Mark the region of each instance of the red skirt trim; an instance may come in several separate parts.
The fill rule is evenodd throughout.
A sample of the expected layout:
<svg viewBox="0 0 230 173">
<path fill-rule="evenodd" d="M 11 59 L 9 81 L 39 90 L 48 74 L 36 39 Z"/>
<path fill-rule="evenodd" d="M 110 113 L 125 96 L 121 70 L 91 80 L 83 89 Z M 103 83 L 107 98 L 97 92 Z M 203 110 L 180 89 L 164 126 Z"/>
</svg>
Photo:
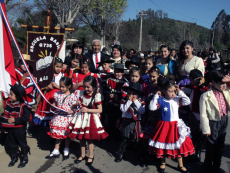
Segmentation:
<svg viewBox="0 0 230 173">
<path fill-rule="evenodd" d="M 156 154 L 156 157 L 159 158 L 167 157 L 168 158 L 173 158 L 186 157 L 186 156 L 194 154 L 195 150 L 191 139 L 190 137 L 186 137 L 186 139 L 180 148 L 181 149 L 170 150 L 164 149 L 160 149 L 153 147 L 150 146 L 148 147 L 150 155 L 151 154 Z"/>
<path fill-rule="evenodd" d="M 68 137 L 66 134 L 66 136 L 64 135 L 58 135 L 58 134 L 54 132 L 54 133 L 47 132 L 48 135 L 53 138 L 58 139 L 64 139 Z"/>
<path fill-rule="evenodd" d="M 81 139 L 93 140 L 97 140 L 104 139 L 109 136 L 108 135 L 107 131 L 106 133 L 103 127 L 97 128 L 95 122 L 95 121 L 92 115 L 91 114 L 90 123 L 90 127 L 87 127 L 83 129 L 81 128 L 75 128 L 74 130 L 74 124 L 72 123 L 70 123 L 69 127 L 72 127 L 67 130 L 67 133 L 69 133 L 68 137 L 73 138 L 71 139 L 76 139 L 83 140 Z"/>
</svg>

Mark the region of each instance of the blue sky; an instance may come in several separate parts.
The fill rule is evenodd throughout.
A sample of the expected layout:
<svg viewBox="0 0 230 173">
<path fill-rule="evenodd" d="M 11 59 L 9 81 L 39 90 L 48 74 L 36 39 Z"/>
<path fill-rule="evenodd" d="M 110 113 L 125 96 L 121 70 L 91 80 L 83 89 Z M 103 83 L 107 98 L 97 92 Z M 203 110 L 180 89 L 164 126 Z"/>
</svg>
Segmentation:
<svg viewBox="0 0 230 173">
<path fill-rule="evenodd" d="M 173 19 L 196 23 L 207 28 L 210 28 L 212 24 L 216 17 L 222 9 L 224 9 L 226 13 L 230 15 L 230 0 L 128 0 L 128 6 L 123 16 L 123 20 L 134 19 L 136 18 L 136 14 L 139 13 L 135 10 L 146 10 L 150 8 L 154 10 L 155 11 L 159 9 L 160 9 L 164 12 L 168 13 L 168 17 Z"/>
</svg>

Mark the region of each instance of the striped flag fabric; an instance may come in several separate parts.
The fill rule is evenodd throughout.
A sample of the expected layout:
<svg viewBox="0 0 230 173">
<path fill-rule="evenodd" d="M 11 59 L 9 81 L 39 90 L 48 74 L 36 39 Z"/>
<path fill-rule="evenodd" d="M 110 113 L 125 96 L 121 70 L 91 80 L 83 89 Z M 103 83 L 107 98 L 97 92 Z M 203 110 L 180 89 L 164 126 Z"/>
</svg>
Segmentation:
<svg viewBox="0 0 230 173">
<path fill-rule="evenodd" d="M 0 91 L 2 91 L 3 92 L 5 97 L 8 97 L 10 91 L 10 87 L 9 84 L 14 85 L 16 82 L 16 75 L 14 61 L 12 50 L 11 41 L 11 37 L 3 18 L 3 13 L 6 15 L 4 0 L 0 0 L 1 3 L 2 13 L 0 13 Z"/>
<path fill-rule="evenodd" d="M 0 5 L 0 63 L 0 73 L 4 71 L 4 75 L 0 74 L 0 83 L 3 81 L 4 85 L 0 84 L 1 88 L 3 85 L 5 88 L 10 84 L 14 85 L 16 82 L 16 76 L 14 62 L 13 57 L 13 53 L 11 57 L 7 55 L 10 49 L 12 54 L 11 42 L 11 38 L 16 48 L 23 63 L 34 85 L 38 91 L 41 96 L 42 97 L 43 97 L 45 101 L 53 107 L 60 111 L 67 112 L 67 111 L 61 108 L 55 106 L 47 100 L 43 93 L 36 82 L 33 76 L 30 72 L 28 68 L 28 66 L 23 56 L 15 38 L 13 33 L 6 16 L 6 12 L 5 7 L 4 0 L 0 0 L 1 4 Z M 5 90 L 9 92 L 10 88 L 5 89 Z M 15 76 L 15 80 L 13 80 L 13 76 Z M 2 87 L 0 91 L 4 91 Z M 11 81 L 12 78 L 13 84 Z M 3 33 L 1 36 L 1 32 Z M 1 52 L 5 51 L 5 53 Z"/>
</svg>

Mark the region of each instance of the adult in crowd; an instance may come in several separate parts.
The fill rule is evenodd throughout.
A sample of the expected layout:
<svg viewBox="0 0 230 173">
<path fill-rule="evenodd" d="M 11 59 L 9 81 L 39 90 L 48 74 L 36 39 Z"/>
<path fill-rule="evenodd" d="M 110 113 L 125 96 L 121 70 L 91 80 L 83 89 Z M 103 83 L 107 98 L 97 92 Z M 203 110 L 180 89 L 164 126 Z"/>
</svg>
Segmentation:
<svg viewBox="0 0 230 173">
<path fill-rule="evenodd" d="M 179 59 L 178 58 L 177 53 L 175 49 L 171 49 L 171 57 L 175 60 Z"/>
<path fill-rule="evenodd" d="M 74 43 L 73 44 L 70 52 L 65 58 L 65 60 L 63 65 L 63 69 L 66 69 L 69 64 L 70 66 L 71 61 L 71 57 L 75 55 L 76 54 L 80 55 L 82 56 L 84 52 L 84 48 L 83 44 L 79 41 L 78 41 Z"/>
<path fill-rule="evenodd" d="M 105 55 L 105 54 L 101 52 L 101 46 L 102 48 L 101 41 L 97 39 L 96 39 L 92 41 L 92 52 L 90 52 L 84 55 L 86 56 L 86 57 L 90 59 L 91 63 L 90 66 L 91 72 L 93 72 L 97 71 L 97 70 L 99 66 L 99 64 L 96 64 L 101 62 L 101 57 Z"/>
<path fill-rule="evenodd" d="M 114 45 L 112 49 L 112 57 L 114 61 L 115 62 L 111 64 L 111 68 L 113 69 L 114 68 L 114 64 L 119 63 L 120 63 L 124 64 L 125 67 L 125 65 L 126 60 L 122 58 L 122 49 L 120 45 Z"/>
<path fill-rule="evenodd" d="M 170 78 L 175 79 L 175 73 L 177 64 L 175 60 L 173 60 L 173 59 L 170 55 L 169 47 L 166 45 L 161 45 L 160 49 L 161 53 L 161 56 L 158 57 L 156 61 L 156 64 L 157 66 L 160 70 L 160 74 L 167 76 Z"/>
<path fill-rule="evenodd" d="M 193 55 L 193 42 L 189 41 L 190 40 L 186 40 L 181 43 L 179 51 L 179 56 L 177 66 L 177 77 L 179 78 L 179 82 L 178 85 L 187 85 L 190 83 L 189 76 L 190 71 L 194 69 L 197 69 L 201 71 L 204 76 L 205 69 L 203 59 Z"/>
<path fill-rule="evenodd" d="M 207 65 L 206 67 L 207 71 L 217 70 L 221 70 L 223 67 L 223 63 L 220 56 L 219 57 L 218 53 L 216 53 L 214 48 L 212 47 L 210 47 L 209 50 L 209 58 L 207 60 Z"/>
</svg>

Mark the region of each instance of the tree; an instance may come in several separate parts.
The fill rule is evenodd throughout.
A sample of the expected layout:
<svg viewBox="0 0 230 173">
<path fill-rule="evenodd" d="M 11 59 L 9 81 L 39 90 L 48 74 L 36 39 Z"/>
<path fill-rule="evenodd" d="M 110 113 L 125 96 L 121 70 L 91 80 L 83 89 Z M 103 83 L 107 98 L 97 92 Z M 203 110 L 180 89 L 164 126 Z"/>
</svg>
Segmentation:
<svg viewBox="0 0 230 173">
<path fill-rule="evenodd" d="M 58 20 L 57 27 L 70 27 L 73 22 L 81 9 L 86 7 L 90 1 L 91 0 L 35 0 L 36 3 L 38 7 L 39 7 L 46 10 L 50 10 L 53 12 L 57 19 Z"/>
<path fill-rule="evenodd" d="M 27 1 L 29 0 L 22 0 L 18 1 L 14 0 L 4 0 L 4 1 L 6 5 L 6 11 L 8 11 L 16 7 L 17 7 L 22 4 L 26 2 Z"/>
<path fill-rule="evenodd" d="M 120 19 L 124 11 L 127 6 L 127 0 L 92 0 L 88 5 L 86 8 L 82 8 L 80 12 L 79 20 L 85 24 L 89 25 L 100 37 L 102 42 L 102 45 L 105 46 L 105 40 L 106 36 L 109 36 L 110 32 L 106 32 L 107 26 L 108 26 L 113 23 L 118 24 L 119 27 Z M 118 29 L 117 32 L 118 34 Z"/>
</svg>

